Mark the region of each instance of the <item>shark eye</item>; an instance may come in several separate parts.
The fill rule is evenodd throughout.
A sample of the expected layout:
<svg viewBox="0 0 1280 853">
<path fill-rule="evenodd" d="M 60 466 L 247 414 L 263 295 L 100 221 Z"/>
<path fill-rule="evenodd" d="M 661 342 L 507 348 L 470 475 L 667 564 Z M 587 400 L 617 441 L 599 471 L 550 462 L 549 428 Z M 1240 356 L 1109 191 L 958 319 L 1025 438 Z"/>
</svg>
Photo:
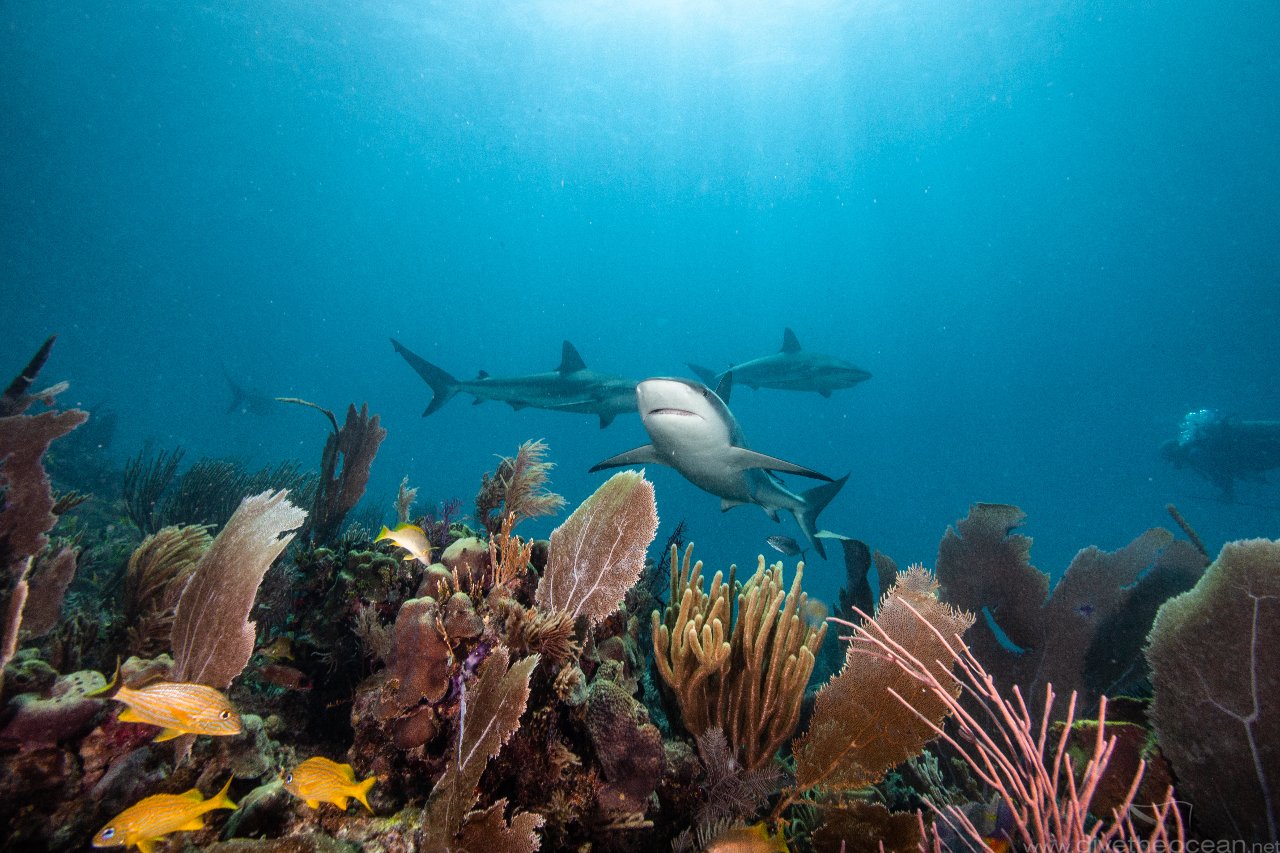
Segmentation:
<svg viewBox="0 0 1280 853">
<path fill-rule="evenodd" d="M 226 720 L 230 718 L 230 710 L 222 710 L 219 715 L 219 719 Z"/>
<path fill-rule="evenodd" d="M 114 837 L 116 831 L 114 827 L 108 827 L 102 830 L 99 837 L 104 840 L 108 840 Z"/>
</svg>

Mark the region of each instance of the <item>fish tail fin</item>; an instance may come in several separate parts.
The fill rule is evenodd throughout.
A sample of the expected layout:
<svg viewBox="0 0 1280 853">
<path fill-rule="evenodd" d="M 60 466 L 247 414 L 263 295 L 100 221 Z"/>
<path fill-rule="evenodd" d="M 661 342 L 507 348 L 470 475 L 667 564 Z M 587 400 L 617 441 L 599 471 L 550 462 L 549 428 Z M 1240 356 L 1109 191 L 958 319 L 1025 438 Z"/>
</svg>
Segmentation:
<svg viewBox="0 0 1280 853">
<path fill-rule="evenodd" d="M 433 392 L 433 397 L 423 414 L 424 418 L 435 412 L 451 399 L 459 391 L 459 381 L 446 371 L 420 357 L 392 338 L 393 347 L 431 388 Z"/>
<path fill-rule="evenodd" d="M 219 792 L 209 799 L 209 809 L 228 809 L 235 810 L 239 806 L 229 798 L 228 791 L 235 776 L 229 776 L 226 782 Z"/>
<path fill-rule="evenodd" d="M 91 697 L 106 696 L 114 691 L 119 681 L 121 662 L 118 656 L 113 676 L 105 686 L 83 694 L 87 697 Z"/>
<path fill-rule="evenodd" d="M 829 483 L 825 483 L 804 492 L 800 496 L 804 505 L 802 510 L 794 514 L 799 525 L 810 545 L 822 558 L 826 558 L 825 550 L 820 539 L 817 535 L 817 517 L 842 488 L 850 477 L 847 473 L 844 477 Z"/>
<path fill-rule="evenodd" d="M 351 790 L 351 795 L 358 801 L 372 814 L 373 811 L 367 800 L 367 794 L 376 781 L 376 777 L 372 776 L 364 780 L 355 784 Z"/>
</svg>

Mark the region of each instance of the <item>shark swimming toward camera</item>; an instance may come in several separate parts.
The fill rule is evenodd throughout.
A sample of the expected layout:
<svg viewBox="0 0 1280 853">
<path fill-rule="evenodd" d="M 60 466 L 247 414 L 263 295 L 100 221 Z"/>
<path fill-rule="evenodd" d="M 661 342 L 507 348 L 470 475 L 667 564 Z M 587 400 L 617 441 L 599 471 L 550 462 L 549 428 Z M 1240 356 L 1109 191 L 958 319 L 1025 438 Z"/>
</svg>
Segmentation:
<svg viewBox="0 0 1280 853">
<path fill-rule="evenodd" d="M 393 338 L 393 347 L 432 389 L 434 396 L 423 413 L 424 417 L 434 413 L 458 393 L 472 394 L 475 403 L 491 400 L 506 403 L 516 410 L 528 407 L 556 411 L 597 415 L 601 428 L 609 426 L 617 415 L 636 411 L 635 381 L 590 370 L 570 341 L 563 341 L 561 362 L 555 370 L 542 373 L 501 377 L 491 376 L 482 371 L 474 380 L 460 380 L 414 353 Z"/>
<path fill-rule="evenodd" d="M 811 547 L 825 559 L 826 554 L 816 528 L 817 517 L 848 480 L 848 475 L 836 480 L 810 469 L 751 450 L 738 423 L 720 395 L 698 382 L 675 378 L 651 378 L 638 383 L 636 393 L 639 412 L 651 443 L 607 459 L 590 468 L 590 472 L 627 465 L 658 464 L 670 466 L 699 488 L 721 498 L 722 512 L 742 504 L 758 505 L 776 522 L 780 509 L 792 513 Z M 787 473 L 827 481 L 822 485 L 798 494 L 786 489 L 770 472 Z M 730 373 L 721 384 L 721 393 L 726 397 L 733 378 Z"/>
<path fill-rule="evenodd" d="M 753 389 L 764 388 L 801 391 L 815 391 L 825 397 L 830 397 L 832 391 L 851 387 L 872 377 L 870 373 L 838 358 L 802 349 L 793 331 L 785 328 L 781 349 L 776 353 L 734 365 L 725 373 L 732 372 L 735 383 L 747 385 Z M 689 368 L 704 382 L 715 387 L 725 374 L 719 374 L 701 365 L 688 364 Z"/>
</svg>

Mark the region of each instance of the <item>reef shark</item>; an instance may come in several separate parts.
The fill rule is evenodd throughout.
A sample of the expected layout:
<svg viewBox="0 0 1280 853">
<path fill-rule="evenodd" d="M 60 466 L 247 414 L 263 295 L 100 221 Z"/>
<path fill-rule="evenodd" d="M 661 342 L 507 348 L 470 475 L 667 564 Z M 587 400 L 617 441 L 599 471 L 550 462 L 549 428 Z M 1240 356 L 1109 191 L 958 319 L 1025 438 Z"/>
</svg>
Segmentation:
<svg viewBox="0 0 1280 853">
<path fill-rule="evenodd" d="M 231 392 L 232 398 L 226 410 L 226 414 L 237 413 L 264 416 L 273 413 L 278 408 L 276 399 L 256 391 L 247 389 L 237 383 L 223 365 L 222 370 Z"/>
<path fill-rule="evenodd" d="M 850 387 L 872 378 L 870 373 L 838 358 L 802 349 L 792 329 L 786 327 L 779 352 L 731 366 L 727 372 L 732 372 L 735 382 L 756 389 L 761 387 L 797 391 L 814 391 L 828 398 L 832 391 Z M 716 386 L 725 374 L 719 374 L 701 365 L 688 364 L 689 368 L 703 381 L 711 386 Z"/>
<path fill-rule="evenodd" d="M 475 403 L 491 400 L 508 403 L 515 411 L 526 407 L 598 415 L 601 428 L 607 427 L 618 414 L 636 411 L 635 381 L 589 370 L 574 346 L 567 340 L 563 342 L 561 362 L 555 370 L 542 373 L 501 377 L 490 376 L 482 370 L 474 380 L 460 380 L 414 353 L 393 338 L 393 347 L 432 389 L 434 396 L 423 413 L 424 417 L 434 413 L 459 392 L 472 394 Z"/>
<path fill-rule="evenodd" d="M 825 550 L 817 535 L 816 518 L 846 483 L 848 474 L 836 481 L 814 470 L 751 450 L 741 428 L 721 396 L 701 383 L 677 378 L 651 378 L 638 383 L 636 392 L 639 414 L 652 442 L 607 459 L 590 468 L 591 472 L 627 465 L 658 464 L 670 466 L 699 488 L 721 498 L 722 512 L 742 504 L 758 505 L 776 522 L 779 510 L 791 512 L 812 548 L 825 559 Z M 770 472 L 787 473 L 827 481 L 822 485 L 799 494 L 786 489 Z M 726 397 L 733 379 L 732 373 L 723 380 L 720 390 Z"/>
</svg>

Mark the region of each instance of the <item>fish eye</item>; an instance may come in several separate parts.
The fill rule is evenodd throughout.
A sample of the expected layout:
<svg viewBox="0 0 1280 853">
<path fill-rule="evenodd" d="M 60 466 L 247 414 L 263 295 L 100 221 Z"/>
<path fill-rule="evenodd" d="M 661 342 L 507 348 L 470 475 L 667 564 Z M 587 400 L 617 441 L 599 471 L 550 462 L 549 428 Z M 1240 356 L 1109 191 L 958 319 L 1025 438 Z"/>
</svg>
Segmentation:
<svg viewBox="0 0 1280 853">
<path fill-rule="evenodd" d="M 114 837 L 116 831 L 114 827 L 107 827 L 101 831 L 100 838 L 106 840 L 110 839 Z"/>
<path fill-rule="evenodd" d="M 291 784 L 294 777 L 292 771 L 286 775 L 285 780 L 285 784 Z"/>
<path fill-rule="evenodd" d="M 219 715 L 219 719 L 226 720 L 230 718 L 230 710 L 222 710 Z"/>
</svg>

